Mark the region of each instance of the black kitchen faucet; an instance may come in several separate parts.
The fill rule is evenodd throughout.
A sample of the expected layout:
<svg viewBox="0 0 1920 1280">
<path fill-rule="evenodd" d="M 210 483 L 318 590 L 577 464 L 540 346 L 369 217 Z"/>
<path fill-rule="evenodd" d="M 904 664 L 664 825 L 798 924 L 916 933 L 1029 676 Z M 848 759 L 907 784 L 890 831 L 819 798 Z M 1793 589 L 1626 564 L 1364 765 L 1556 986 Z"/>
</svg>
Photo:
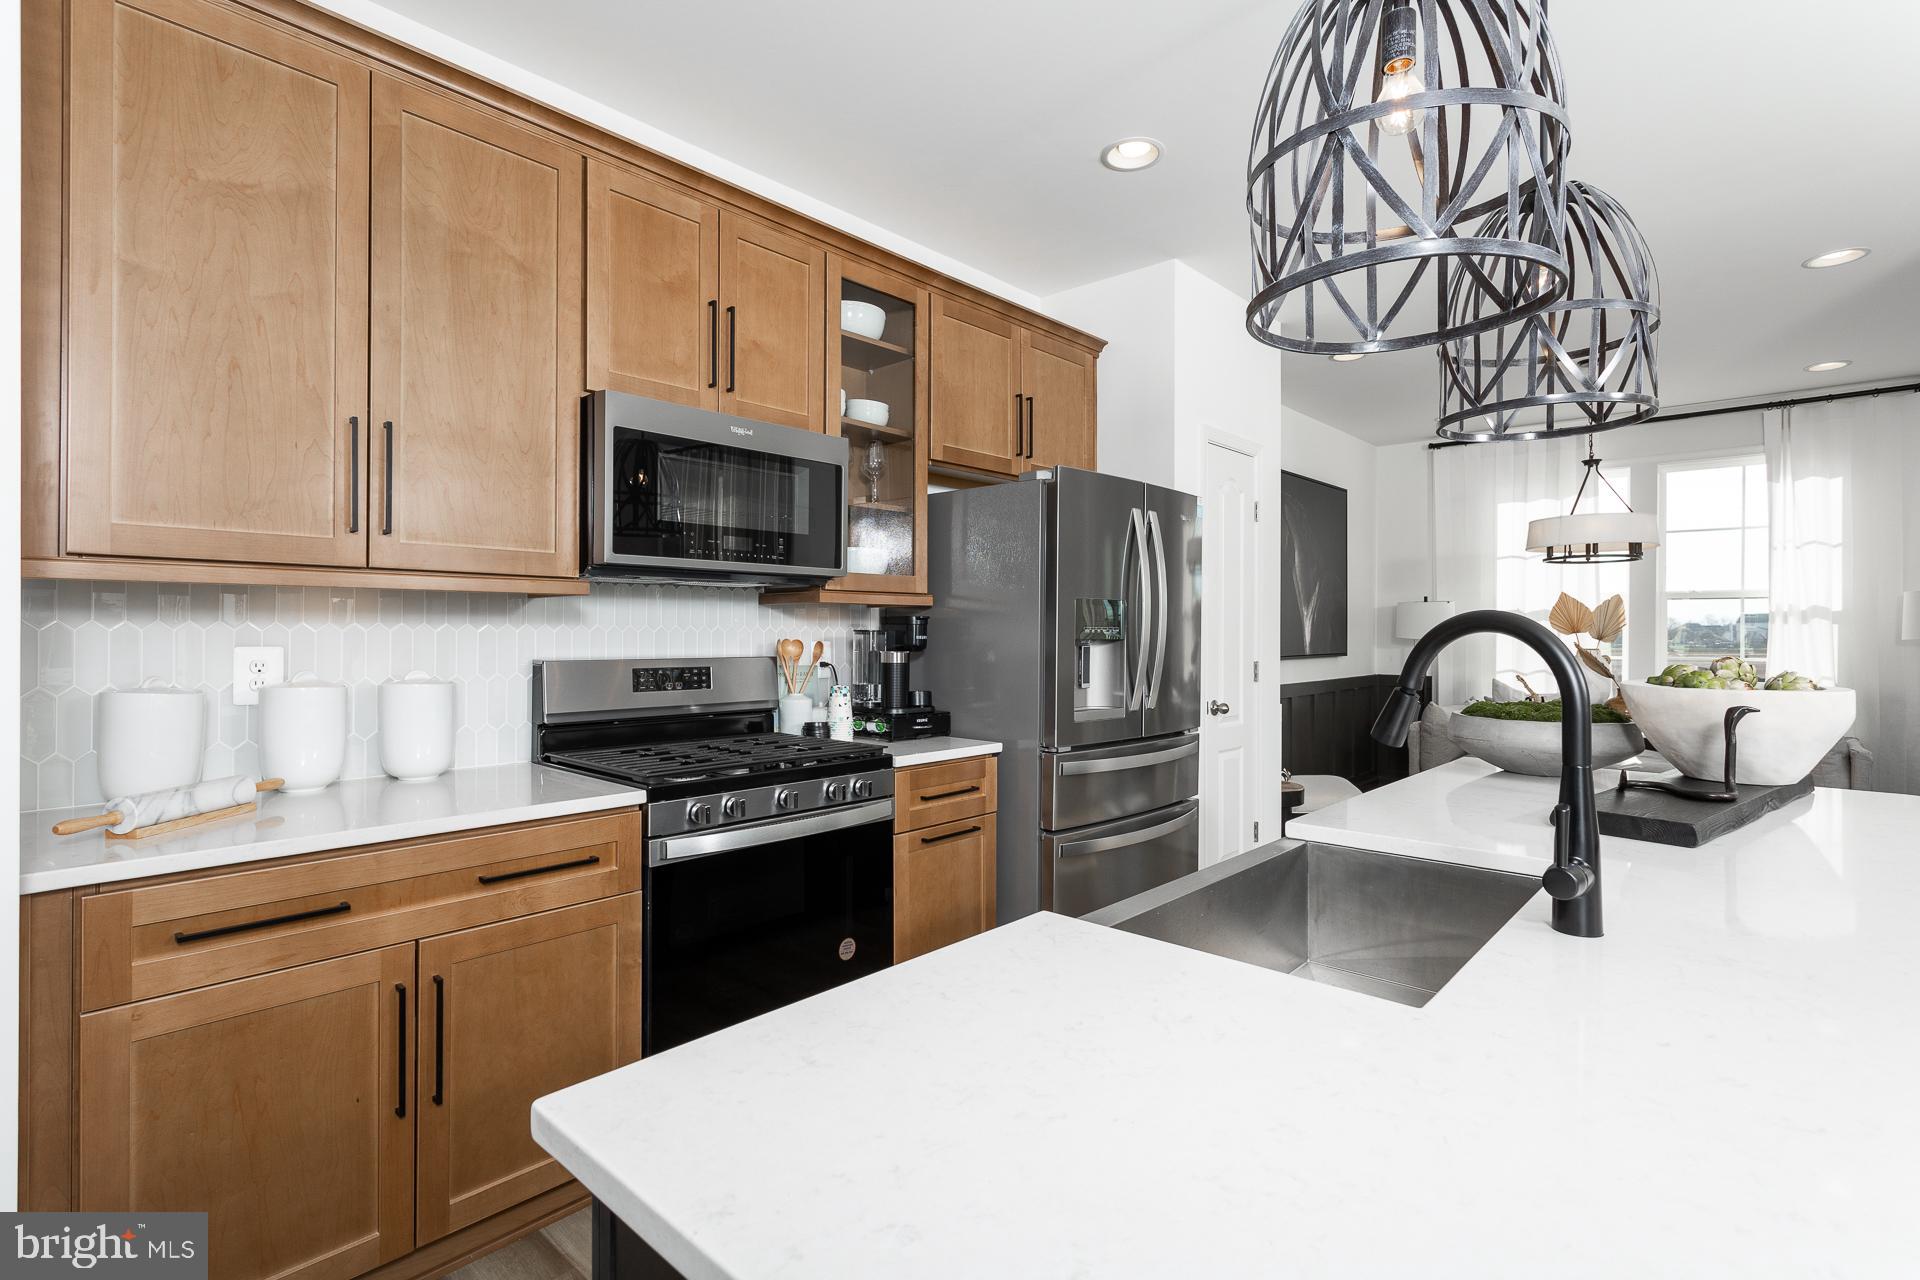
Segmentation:
<svg viewBox="0 0 1920 1280">
<path fill-rule="evenodd" d="M 1551 817 L 1555 832 L 1553 865 L 1542 875 L 1543 886 L 1553 898 L 1552 921 L 1554 930 L 1577 937 L 1602 937 L 1599 835 L 1594 800 L 1591 757 L 1591 701 L 1584 673 L 1566 645 L 1544 625 L 1522 615 L 1500 610 L 1475 610 L 1444 619 L 1427 631 L 1415 644 L 1393 691 L 1372 728 L 1372 738 L 1386 746 L 1401 747 L 1420 710 L 1419 688 L 1436 656 L 1450 643 L 1467 635 L 1489 633 L 1517 639 L 1538 653 L 1553 675 L 1560 689 L 1562 736 L 1560 795 Z"/>
</svg>

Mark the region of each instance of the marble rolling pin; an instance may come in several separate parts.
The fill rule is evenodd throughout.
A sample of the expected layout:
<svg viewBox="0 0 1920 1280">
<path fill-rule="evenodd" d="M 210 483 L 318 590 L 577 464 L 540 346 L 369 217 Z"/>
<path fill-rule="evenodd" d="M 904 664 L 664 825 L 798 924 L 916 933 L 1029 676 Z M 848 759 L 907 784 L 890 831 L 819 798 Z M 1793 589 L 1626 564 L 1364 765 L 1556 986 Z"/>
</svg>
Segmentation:
<svg viewBox="0 0 1920 1280">
<path fill-rule="evenodd" d="M 93 817 L 65 819 L 50 828 L 55 835 L 70 835 L 105 827 L 107 839 L 137 839 L 157 835 L 256 810 L 255 794 L 272 791 L 283 785 L 280 778 L 261 780 L 238 776 L 114 799 L 105 812 Z"/>
</svg>

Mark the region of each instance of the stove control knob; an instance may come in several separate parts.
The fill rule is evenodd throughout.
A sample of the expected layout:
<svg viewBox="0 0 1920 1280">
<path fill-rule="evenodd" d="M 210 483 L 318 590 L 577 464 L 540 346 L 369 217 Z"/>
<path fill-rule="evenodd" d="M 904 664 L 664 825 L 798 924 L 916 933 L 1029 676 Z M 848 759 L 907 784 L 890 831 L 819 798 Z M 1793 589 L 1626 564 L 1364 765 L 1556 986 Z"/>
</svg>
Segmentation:
<svg viewBox="0 0 1920 1280">
<path fill-rule="evenodd" d="M 709 825 L 713 820 L 713 811 L 710 803 L 702 802 L 689 802 L 686 811 L 686 821 L 691 826 Z"/>
<path fill-rule="evenodd" d="M 794 810 L 799 806 L 800 798 L 798 791 L 791 787 L 781 787 L 776 790 L 773 803 L 776 809 L 786 811 Z"/>
<path fill-rule="evenodd" d="M 825 784 L 824 791 L 824 798 L 831 803 L 837 803 L 845 801 L 849 794 L 849 785 L 844 781 L 830 781 Z"/>
<path fill-rule="evenodd" d="M 739 796 L 727 796 L 722 800 L 721 811 L 722 817 L 726 819 L 736 819 L 746 816 L 747 806 L 745 799 Z"/>
<path fill-rule="evenodd" d="M 858 799 L 864 799 L 871 798 L 874 793 L 874 781 L 869 778 L 860 778 L 853 781 L 852 786 L 852 795 Z"/>
</svg>

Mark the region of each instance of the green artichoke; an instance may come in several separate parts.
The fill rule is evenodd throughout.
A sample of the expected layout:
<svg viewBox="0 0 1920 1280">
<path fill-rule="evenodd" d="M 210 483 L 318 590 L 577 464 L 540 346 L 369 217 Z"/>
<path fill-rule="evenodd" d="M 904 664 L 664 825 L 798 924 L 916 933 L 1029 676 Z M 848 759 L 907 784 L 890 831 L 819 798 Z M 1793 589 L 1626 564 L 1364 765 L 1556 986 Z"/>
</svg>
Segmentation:
<svg viewBox="0 0 1920 1280">
<path fill-rule="evenodd" d="M 1764 689 L 1772 691 L 1814 691 L 1818 687 L 1812 679 L 1787 670 L 1765 681 Z"/>
</svg>

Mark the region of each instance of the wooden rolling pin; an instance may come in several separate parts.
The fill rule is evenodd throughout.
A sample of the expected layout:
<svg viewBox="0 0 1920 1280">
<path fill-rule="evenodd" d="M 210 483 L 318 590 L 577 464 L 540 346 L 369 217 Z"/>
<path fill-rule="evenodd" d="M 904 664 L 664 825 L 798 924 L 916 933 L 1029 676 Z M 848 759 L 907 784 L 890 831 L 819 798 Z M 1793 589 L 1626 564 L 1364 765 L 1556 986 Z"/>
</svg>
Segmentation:
<svg viewBox="0 0 1920 1280">
<path fill-rule="evenodd" d="M 239 776 L 203 782 L 195 785 L 114 799 L 106 811 L 93 817 L 67 819 L 51 826 L 53 834 L 65 836 L 107 827 L 107 839 L 139 839 L 152 837 L 254 811 L 258 806 L 253 796 L 281 788 L 284 779 L 276 778 L 261 780 Z"/>
</svg>

